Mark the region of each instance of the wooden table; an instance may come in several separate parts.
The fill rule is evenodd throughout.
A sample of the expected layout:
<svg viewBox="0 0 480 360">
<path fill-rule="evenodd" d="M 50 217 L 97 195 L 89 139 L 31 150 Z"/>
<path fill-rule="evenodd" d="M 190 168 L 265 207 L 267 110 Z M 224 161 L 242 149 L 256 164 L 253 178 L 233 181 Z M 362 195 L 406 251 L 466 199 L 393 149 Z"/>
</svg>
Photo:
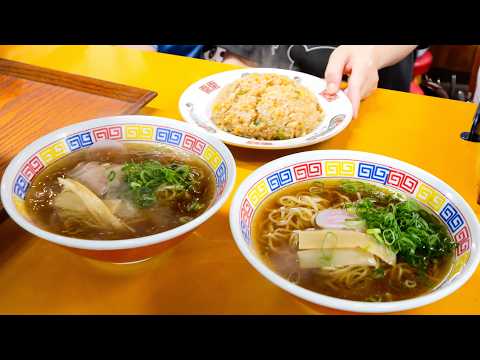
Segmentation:
<svg viewBox="0 0 480 360">
<path fill-rule="evenodd" d="M 115 265 L 88 260 L 41 239 L 34 237 L 9 220 L 0 224 L 0 313 L 7 314 L 297 314 L 340 314 L 344 313 L 304 302 L 274 286 L 254 270 L 241 255 L 231 236 L 228 221 L 229 200 L 218 214 L 201 226 L 185 241 L 148 262 L 130 265 Z M 480 206 L 476 205 L 476 181 L 475 166 L 479 145 L 460 140 L 459 133 L 469 129 L 475 109 L 473 104 L 384 90 L 378 90 L 362 103 L 359 116 L 338 136 L 321 144 L 306 149 L 285 151 L 253 151 L 231 148 L 237 162 L 237 185 L 255 169 L 270 160 L 298 151 L 317 149 L 347 149 L 365 151 L 391 156 L 423 168 L 447 182 L 463 196 L 480 216 Z M 232 66 L 199 60 L 108 46 L 0 46 L 0 57 L 153 90 L 160 94 L 141 113 L 180 119 L 177 103 L 182 91 L 191 83 L 205 76 L 232 68 Z M 464 286 L 452 295 L 431 305 L 405 312 L 411 314 L 480 314 L 480 269 Z"/>
</svg>

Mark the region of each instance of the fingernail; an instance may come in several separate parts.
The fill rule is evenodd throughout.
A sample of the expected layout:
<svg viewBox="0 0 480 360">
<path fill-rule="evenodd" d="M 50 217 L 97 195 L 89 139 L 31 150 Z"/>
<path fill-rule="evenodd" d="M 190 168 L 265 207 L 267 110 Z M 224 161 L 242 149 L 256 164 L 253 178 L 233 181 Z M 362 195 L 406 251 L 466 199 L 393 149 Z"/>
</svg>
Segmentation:
<svg viewBox="0 0 480 360">
<path fill-rule="evenodd" d="M 336 92 L 336 85 L 333 83 L 329 83 L 327 86 L 327 92 L 332 93 Z"/>
</svg>

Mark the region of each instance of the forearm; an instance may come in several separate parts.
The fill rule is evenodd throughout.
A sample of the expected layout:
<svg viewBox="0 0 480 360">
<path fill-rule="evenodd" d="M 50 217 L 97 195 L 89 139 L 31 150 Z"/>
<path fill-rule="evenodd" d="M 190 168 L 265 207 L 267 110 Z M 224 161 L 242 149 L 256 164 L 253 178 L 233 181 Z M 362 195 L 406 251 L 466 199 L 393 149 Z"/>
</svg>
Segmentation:
<svg viewBox="0 0 480 360">
<path fill-rule="evenodd" d="M 372 51 L 374 54 L 373 59 L 375 59 L 377 69 L 381 69 L 395 64 L 401 61 L 417 47 L 417 45 L 368 45 L 372 47 Z"/>
<path fill-rule="evenodd" d="M 224 54 L 224 63 L 242 66 L 247 67 L 256 67 L 257 65 L 256 63 L 250 60 L 240 56 L 232 53 L 228 51 Z"/>
</svg>

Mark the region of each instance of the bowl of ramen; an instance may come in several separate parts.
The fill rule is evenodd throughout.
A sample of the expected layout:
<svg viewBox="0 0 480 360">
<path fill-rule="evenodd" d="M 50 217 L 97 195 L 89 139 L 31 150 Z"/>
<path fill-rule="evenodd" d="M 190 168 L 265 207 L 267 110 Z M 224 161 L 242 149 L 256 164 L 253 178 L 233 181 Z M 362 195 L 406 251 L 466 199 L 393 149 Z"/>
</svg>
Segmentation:
<svg viewBox="0 0 480 360">
<path fill-rule="evenodd" d="M 83 122 L 57 130 L 30 144 L 11 161 L 4 174 L 1 184 L 1 200 L 6 211 L 16 223 L 31 233 L 82 255 L 101 260 L 123 263 L 144 260 L 176 244 L 190 232 L 214 215 L 226 201 L 233 187 L 236 171 L 234 158 L 224 144 L 189 125 L 175 120 L 157 117 L 135 115 L 108 117 Z"/>
<path fill-rule="evenodd" d="M 328 139 L 336 135 L 346 128 L 352 119 L 352 106 L 346 95 L 340 90 L 335 96 L 325 95 L 324 91 L 326 86 L 324 79 L 300 72 L 288 70 L 267 68 L 249 68 L 218 73 L 197 81 L 186 89 L 179 100 L 179 109 L 184 119 L 226 143 L 242 147 L 264 149 L 280 149 L 293 148 L 311 145 Z"/>
<path fill-rule="evenodd" d="M 230 211 L 230 226 L 235 241 L 241 252 L 254 268 L 270 281 L 291 294 L 315 304 L 347 311 L 372 313 L 401 311 L 418 307 L 434 302 L 456 291 L 472 276 L 480 261 L 480 236 L 478 220 L 470 207 L 462 197 L 443 181 L 417 167 L 392 158 L 363 152 L 326 150 L 299 153 L 283 157 L 262 166 L 245 179 L 235 194 Z"/>
</svg>

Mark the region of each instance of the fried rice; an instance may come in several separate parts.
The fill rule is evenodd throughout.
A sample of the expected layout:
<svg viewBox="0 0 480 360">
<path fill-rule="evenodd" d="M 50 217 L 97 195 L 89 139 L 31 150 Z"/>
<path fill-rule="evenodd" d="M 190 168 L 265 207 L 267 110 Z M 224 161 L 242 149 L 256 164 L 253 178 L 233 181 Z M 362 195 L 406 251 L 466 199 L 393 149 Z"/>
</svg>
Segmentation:
<svg viewBox="0 0 480 360">
<path fill-rule="evenodd" d="M 282 75 L 267 73 L 253 73 L 245 76 L 224 87 L 216 98 L 212 107 L 212 119 L 216 126 L 225 131 L 239 136 L 264 140 L 279 140 L 290 139 L 303 136 L 313 131 L 323 119 L 324 112 L 314 94 L 309 90 L 294 80 Z"/>
</svg>

